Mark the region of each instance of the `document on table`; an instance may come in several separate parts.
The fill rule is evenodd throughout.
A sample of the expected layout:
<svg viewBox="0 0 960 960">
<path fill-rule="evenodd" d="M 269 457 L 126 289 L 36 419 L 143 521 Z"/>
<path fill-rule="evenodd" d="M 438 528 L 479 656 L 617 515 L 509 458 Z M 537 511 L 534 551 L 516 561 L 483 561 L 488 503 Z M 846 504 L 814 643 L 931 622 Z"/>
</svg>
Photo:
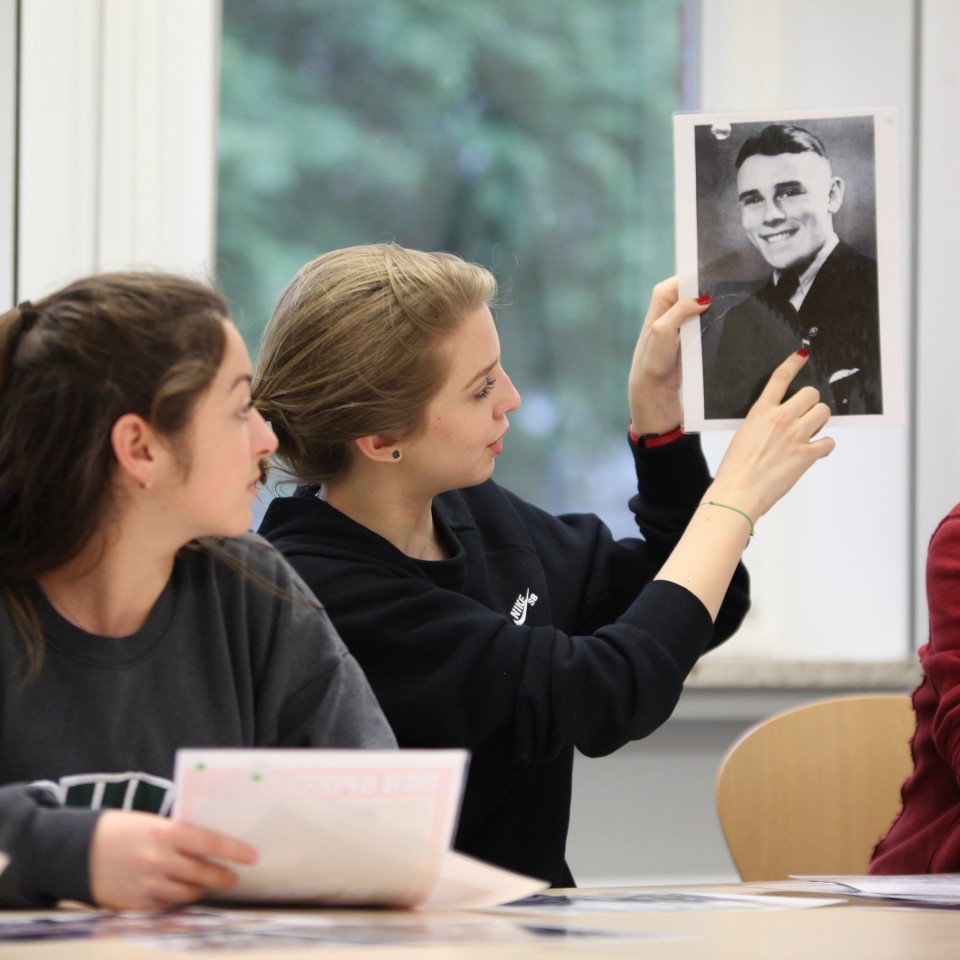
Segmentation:
<svg viewBox="0 0 960 960">
<path fill-rule="evenodd" d="M 490 918 L 467 919 L 460 915 L 418 917 L 410 913 L 381 920 L 361 915 L 351 919 L 345 912 L 319 910 L 245 911 L 234 908 L 190 907 L 159 913 L 68 911 L 58 914 L 0 916 L 0 953 L 5 953 L 3 944 L 48 941 L 46 956 L 68 956 L 68 940 L 118 940 L 170 953 L 189 954 L 244 956 L 255 949 L 258 956 L 286 956 L 285 949 L 343 945 L 403 946 L 411 950 L 434 946 L 449 947 L 501 943 L 509 950 L 510 945 L 560 939 L 609 941 L 677 939 L 675 935 L 656 932 L 575 927 L 518 917 L 491 922 Z M 58 952 L 49 947 L 50 941 L 60 941 Z M 124 956 L 122 945 L 114 956 Z"/>
<path fill-rule="evenodd" d="M 544 882 L 505 871 L 450 850 L 458 815 L 468 757 L 464 750 L 446 750 L 182 749 L 177 752 L 175 771 L 176 793 L 172 818 L 214 830 L 245 842 L 259 851 L 255 866 L 229 865 L 241 879 L 237 888 L 214 899 L 251 903 L 315 903 L 351 905 L 413 906 L 430 909 L 486 906 L 525 896 L 546 886 Z"/>
<path fill-rule="evenodd" d="M 736 909 L 799 909 L 837 905 L 846 902 L 840 897 L 798 897 L 763 894 L 758 895 L 735 893 L 708 893 L 692 891 L 642 891 L 607 893 L 589 893 L 585 890 L 576 894 L 562 894 L 538 893 L 504 905 L 488 908 L 488 912 L 505 913 L 516 911 L 574 914 L 603 912 L 698 911 L 716 911 Z"/>
<path fill-rule="evenodd" d="M 907 875 L 813 875 L 795 876 L 791 879 L 821 884 L 826 889 L 848 896 L 876 899 L 886 899 L 954 905 L 960 906 L 960 874 L 952 873 Z"/>
</svg>

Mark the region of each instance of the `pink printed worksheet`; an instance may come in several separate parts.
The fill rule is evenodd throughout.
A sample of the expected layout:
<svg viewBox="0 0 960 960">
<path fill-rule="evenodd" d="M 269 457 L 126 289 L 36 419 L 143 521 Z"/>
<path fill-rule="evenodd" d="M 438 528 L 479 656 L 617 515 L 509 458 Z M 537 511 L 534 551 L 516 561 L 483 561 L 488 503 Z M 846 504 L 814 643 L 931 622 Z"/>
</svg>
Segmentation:
<svg viewBox="0 0 960 960">
<path fill-rule="evenodd" d="M 241 881 L 228 897 L 234 902 L 304 903 L 443 907 L 484 906 L 524 896 L 546 884 L 465 857 L 450 850 L 462 794 L 468 755 L 464 750 L 446 750 L 182 749 L 177 752 L 173 817 L 241 840 L 259 850 L 259 863 L 249 867 L 234 867 Z"/>
</svg>

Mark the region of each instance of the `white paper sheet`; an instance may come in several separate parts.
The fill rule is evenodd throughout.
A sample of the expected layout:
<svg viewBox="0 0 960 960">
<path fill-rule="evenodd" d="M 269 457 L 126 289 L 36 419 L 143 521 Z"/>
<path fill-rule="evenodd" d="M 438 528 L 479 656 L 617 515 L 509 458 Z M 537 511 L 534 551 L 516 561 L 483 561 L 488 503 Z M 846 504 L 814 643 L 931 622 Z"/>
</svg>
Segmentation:
<svg viewBox="0 0 960 960">
<path fill-rule="evenodd" d="M 920 875 L 866 875 L 862 876 L 826 875 L 794 876 L 796 880 L 815 882 L 847 895 L 855 893 L 866 897 L 889 898 L 912 900 L 934 900 L 940 903 L 960 903 L 960 874 L 924 874 Z"/>
<path fill-rule="evenodd" d="M 604 894 L 591 894 L 585 890 L 575 894 L 536 894 L 514 903 L 489 908 L 488 912 L 501 913 L 523 912 L 536 913 L 545 912 L 571 915 L 602 912 L 645 912 L 654 911 L 693 912 L 739 909 L 805 909 L 843 904 L 845 900 L 838 897 L 798 897 L 763 894 L 707 893 L 693 891 L 627 892 Z"/>
<path fill-rule="evenodd" d="M 237 888 L 217 900 L 278 903 L 299 902 L 452 908 L 500 903 L 543 888 L 546 884 L 455 854 L 450 847 L 459 811 L 468 753 L 462 750 L 187 750 L 178 750 L 175 773 L 177 792 L 172 818 L 214 830 L 243 841 L 258 850 L 259 860 L 255 866 L 229 865 L 241 878 Z"/>
<path fill-rule="evenodd" d="M 900 211 L 899 135 L 896 110 L 881 108 L 792 111 L 744 111 L 720 113 L 678 113 L 674 115 L 676 264 L 681 298 L 710 293 L 714 300 L 702 318 L 686 322 L 680 330 L 684 428 L 687 432 L 735 428 L 741 420 L 705 413 L 705 376 L 736 377 L 736 371 L 716 371 L 712 364 L 718 336 L 728 312 L 769 277 L 772 269 L 752 247 L 741 224 L 733 158 L 746 135 L 771 122 L 815 126 L 826 139 L 826 148 L 847 188 L 833 224 L 841 240 L 851 240 L 853 227 L 874 241 L 878 271 L 879 322 L 883 413 L 845 415 L 834 419 L 830 424 L 902 424 L 905 420 L 905 304 L 902 271 L 903 256 Z M 847 156 L 838 156 L 844 146 L 840 132 L 831 138 L 831 125 L 857 119 L 870 122 L 873 143 L 860 145 Z M 715 150 L 697 150 L 698 129 L 702 142 L 719 144 Z"/>
</svg>

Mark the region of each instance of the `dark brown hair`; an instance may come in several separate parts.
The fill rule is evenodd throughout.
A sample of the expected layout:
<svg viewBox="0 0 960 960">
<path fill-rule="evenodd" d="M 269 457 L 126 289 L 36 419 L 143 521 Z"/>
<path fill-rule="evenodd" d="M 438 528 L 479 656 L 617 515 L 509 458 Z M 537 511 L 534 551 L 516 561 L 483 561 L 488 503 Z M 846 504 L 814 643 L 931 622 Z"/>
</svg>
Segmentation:
<svg viewBox="0 0 960 960">
<path fill-rule="evenodd" d="M 223 322 L 229 313 L 221 296 L 204 284 L 172 274 L 145 272 L 103 274 L 81 279 L 32 304 L 28 303 L 0 315 L 0 597 L 25 645 L 29 673 L 34 676 L 43 660 L 43 640 L 25 587 L 27 582 L 76 558 L 107 518 L 115 495 L 113 480 L 115 464 L 110 435 L 113 424 L 125 413 L 138 413 L 163 435 L 175 440 L 188 423 L 195 404 L 216 375 L 226 346 Z"/>
<path fill-rule="evenodd" d="M 786 124 L 772 124 L 767 126 L 757 134 L 750 137 L 742 144 L 735 161 L 735 166 L 738 171 L 743 163 L 752 156 L 758 155 L 767 156 L 775 156 L 785 153 L 795 153 L 812 152 L 826 159 L 826 152 L 822 141 L 814 134 L 802 127 Z"/>
</svg>

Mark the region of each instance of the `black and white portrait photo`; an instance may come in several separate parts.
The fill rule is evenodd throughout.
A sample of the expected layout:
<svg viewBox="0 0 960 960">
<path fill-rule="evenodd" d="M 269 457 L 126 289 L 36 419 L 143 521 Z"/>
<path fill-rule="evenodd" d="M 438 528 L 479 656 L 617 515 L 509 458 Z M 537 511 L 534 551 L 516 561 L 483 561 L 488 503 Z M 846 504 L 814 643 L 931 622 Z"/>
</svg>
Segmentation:
<svg viewBox="0 0 960 960">
<path fill-rule="evenodd" d="M 810 358 L 790 389 L 814 385 L 837 418 L 899 416 L 901 376 L 891 356 L 901 354 L 898 343 L 883 344 L 893 323 L 882 323 L 881 291 L 898 290 L 898 282 L 881 284 L 881 270 L 897 275 L 900 262 L 895 234 L 882 245 L 877 185 L 889 181 L 896 164 L 895 124 L 876 111 L 861 114 L 779 118 L 678 115 L 677 120 L 677 237 L 681 295 L 711 295 L 710 308 L 699 318 L 698 329 L 683 329 L 684 410 L 691 406 L 707 425 L 743 419 L 775 369 L 790 353 L 805 349 Z M 885 320 L 899 320 L 900 304 L 887 302 Z M 896 222 L 887 217 L 886 228 L 896 230 Z M 881 165 L 886 179 L 877 176 Z"/>
</svg>

